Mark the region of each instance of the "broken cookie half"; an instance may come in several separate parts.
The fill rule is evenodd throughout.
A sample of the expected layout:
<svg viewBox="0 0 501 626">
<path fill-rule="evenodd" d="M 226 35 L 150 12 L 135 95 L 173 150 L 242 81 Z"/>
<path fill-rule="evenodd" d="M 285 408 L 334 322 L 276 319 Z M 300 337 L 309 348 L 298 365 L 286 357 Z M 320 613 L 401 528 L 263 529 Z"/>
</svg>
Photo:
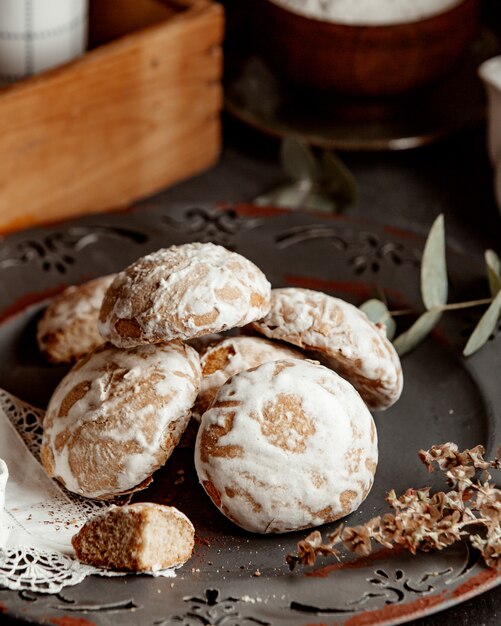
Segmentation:
<svg viewBox="0 0 501 626">
<path fill-rule="evenodd" d="M 119 507 L 115 506 L 89 520 L 72 539 L 72 544 L 78 559 L 85 564 L 119 571 L 148 572 L 161 570 L 182 565 L 191 557 L 194 545 L 194 527 L 188 518 L 174 507 L 150 503 L 135 503 Z"/>
</svg>

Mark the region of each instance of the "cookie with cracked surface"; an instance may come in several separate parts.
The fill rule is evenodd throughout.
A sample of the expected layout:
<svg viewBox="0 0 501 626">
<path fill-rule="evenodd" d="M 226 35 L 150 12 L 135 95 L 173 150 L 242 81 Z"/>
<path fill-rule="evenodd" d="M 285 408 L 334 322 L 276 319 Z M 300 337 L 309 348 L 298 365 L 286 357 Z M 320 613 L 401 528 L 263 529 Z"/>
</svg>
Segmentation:
<svg viewBox="0 0 501 626">
<path fill-rule="evenodd" d="M 83 284 L 66 288 L 62 293 L 55 297 L 45 310 L 37 325 L 37 340 L 40 351 L 51 363 L 70 363 L 74 362 L 103 343 L 104 341 L 98 330 L 98 321 L 100 308 L 106 291 L 113 281 L 115 275 L 101 277 Z"/>
<path fill-rule="evenodd" d="M 119 571 L 152 572 L 181 565 L 191 557 L 194 545 L 194 527 L 188 518 L 176 508 L 153 503 L 135 503 L 119 507 L 113 506 L 108 510 L 97 515 L 85 523 L 78 533 L 72 537 L 72 544 L 78 559 L 85 564 Z"/>
<path fill-rule="evenodd" d="M 57 479 L 70 490 L 83 496 L 102 499 L 144 488 L 150 483 L 153 472 L 164 464 L 179 441 L 189 421 L 192 407 L 199 391 L 201 374 L 198 354 L 194 349 L 179 342 L 166 344 L 141 346 L 134 349 L 120 350 L 108 344 L 99 348 L 79 361 L 62 380 L 51 397 L 45 417 L 41 454 L 42 463 L 48 475 Z"/>
<path fill-rule="evenodd" d="M 260 269 L 247 259 L 220 246 L 209 243 L 191 243 L 159 250 L 138 260 L 118 275 L 106 293 L 101 310 L 99 328 L 103 337 L 118 347 L 130 347 L 147 343 L 156 343 L 179 339 L 184 340 L 241 326 L 265 316 L 269 309 L 271 286 Z"/>
<path fill-rule="evenodd" d="M 332 369 L 353 384 L 371 410 L 384 410 L 394 404 L 402 394 L 403 376 L 400 360 L 391 342 L 387 339 L 384 327 L 373 324 L 363 312 L 349 303 L 321 292 L 299 288 L 273 289 L 270 312 L 262 319 L 250 325 L 252 329 L 270 338 L 284 341 L 309 351 L 313 357 Z"/>
<path fill-rule="evenodd" d="M 226 338 L 206 350 L 201 357 L 202 377 L 201 388 L 193 414 L 194 418 L 200 420 L 202 414 L 208 409 L 218 390 L 230 377 L 242 371 L 256 367 L 267 362 L 291 358 L 304 359 L 305 355 L 300 351 L 260 337 L 238 336 Z"/>
<path fill-rule="evenodd" d="M 200 482 L 214 503 L 228 518 L 249 531 L 261 533 L 280 533 L 312 527 L 333 521 L 350 513 L 358 507 L 367 495 L 372 485 L 378 457 L 376 428 L 370 412 L 353 386 L 331 370 L 317 363 L 289 359 L 265 364 L 235 375 L 221 387 L 210 409 L 203 415 L 195 446 L 195 464 Z"/>
</svg>

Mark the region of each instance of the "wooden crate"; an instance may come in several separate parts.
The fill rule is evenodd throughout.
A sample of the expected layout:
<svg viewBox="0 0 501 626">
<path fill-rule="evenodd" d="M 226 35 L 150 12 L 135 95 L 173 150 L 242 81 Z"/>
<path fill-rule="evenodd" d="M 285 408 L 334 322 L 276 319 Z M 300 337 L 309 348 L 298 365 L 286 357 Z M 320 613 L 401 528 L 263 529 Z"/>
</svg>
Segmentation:
<svg viewBox="0 0 501 626">
<path fill-rule="evenodd" d="M 220 127 L 223 19 L 222 6 L 207 0 L 93 0 L 90 23 L 90 42 L 97 46 L 76 61 L 0 90 L 0 232 L 127 205 L 166 186 L 203 170 L 215 162 L 220 152 Z"/>
</svg>

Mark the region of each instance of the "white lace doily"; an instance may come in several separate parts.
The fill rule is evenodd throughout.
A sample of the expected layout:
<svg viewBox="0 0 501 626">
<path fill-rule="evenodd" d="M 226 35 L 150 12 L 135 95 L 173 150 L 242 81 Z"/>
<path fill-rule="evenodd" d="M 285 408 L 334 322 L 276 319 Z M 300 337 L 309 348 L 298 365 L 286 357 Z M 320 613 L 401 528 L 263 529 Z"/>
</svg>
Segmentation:
<svg viewBox="0 0 501 626">
<path fill-rule="evenodd" d="M 9 476 L 5 490 L 5 510 L 0 512 L 0 585 L 13 590 L 27 590 L 44 593 L 57 593 L 65 586 L 77 584 L 90 574 L 109 576 L 121 574 L 84 565 L 74 559 L 71 538 L 90 516 L 107 507 L 109 503 L 85 499 L 69 492 L 47 477 L 39 461 L 42 432 L 43 411 L 24 403 L 0 388 L 0 457 L 7 465 Z M 173 570 L 167 570 L 154 575 L 174 576 Z M 0 490 L 5 481 L 0 481 Z"/>
</svg>

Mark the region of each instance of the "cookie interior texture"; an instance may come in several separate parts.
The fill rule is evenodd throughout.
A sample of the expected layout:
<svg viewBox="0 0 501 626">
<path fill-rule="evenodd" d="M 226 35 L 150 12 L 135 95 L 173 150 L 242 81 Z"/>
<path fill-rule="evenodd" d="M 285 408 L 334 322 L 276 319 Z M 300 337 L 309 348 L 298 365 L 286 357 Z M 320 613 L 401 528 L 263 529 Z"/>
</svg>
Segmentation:
<svg viewBox="0 0 501 626">
<path fill-rule="evenodd" d="M 115 280 L 106 293 L 100 313 L 99 329 L 104 338 L 119 347 L 129 347 L 146 343 L 157 343 L 175 339 L 188 340 L 200 336 L 242 326 L 265 315 L 269 309 L 271 286 L 261 270 L 245 257 L 210 243 L 192 243 L 159 250 L 140 259 L 118 274 Z"/>
<path fill-rule="evenodd" d="M 99 515 L 88 521 L 71 540 L 77 557 L 81 562 L 98 567 L 119 570 L 140 572 L 160 570 L 180 565 L 187 561 L 192 554 L 194 543 L 194 529 L 187 517 L 175 508 L 151 503 L 138 503 L 121 507 L 113 507 L 105 513 Z"/>
</svg>

